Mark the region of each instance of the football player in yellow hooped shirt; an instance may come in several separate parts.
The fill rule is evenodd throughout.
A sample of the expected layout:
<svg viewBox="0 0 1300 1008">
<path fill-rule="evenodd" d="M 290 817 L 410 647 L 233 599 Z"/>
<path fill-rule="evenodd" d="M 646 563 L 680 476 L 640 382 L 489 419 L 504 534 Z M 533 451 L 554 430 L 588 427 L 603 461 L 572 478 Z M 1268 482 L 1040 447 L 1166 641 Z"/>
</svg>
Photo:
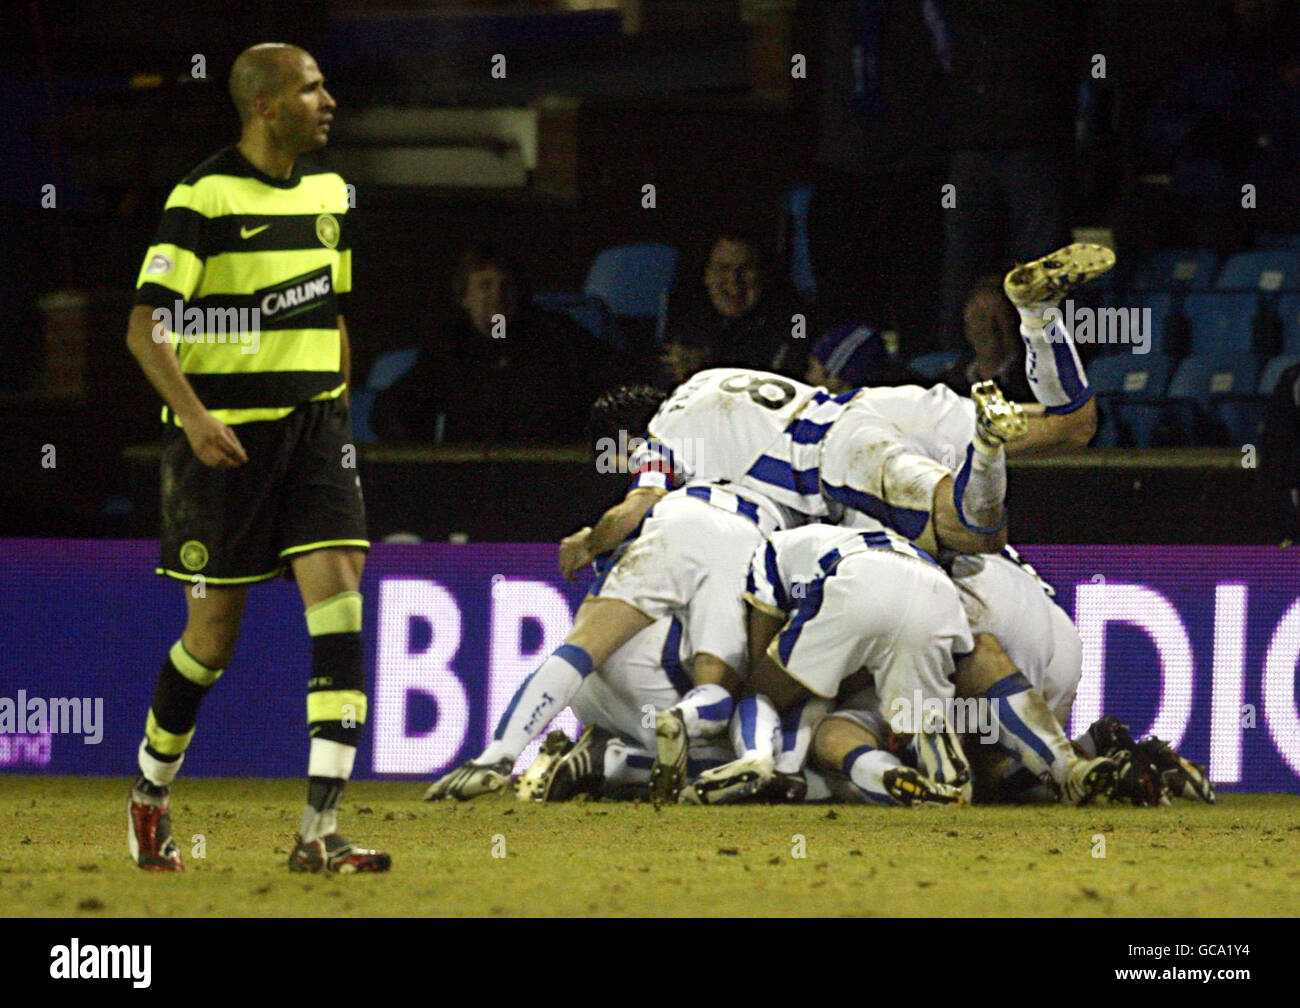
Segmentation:
<svg viewBox="0 0 1300 1008">
<path fill-rule="evenodd" d="M 390 856 L 354 845 L 337 831 L 338 802 L 351 771 L 366 710 L 360 581 L 368 540 L 359 478 L 355 468 L 347 394 L 350 360 L 343 302 L 352 285 L 345 215 L 349 201 L 340 176 L 299 165 L 299 157 L 326 145 L 336 105 L 312 56 L 294 45 L 261 44 L 242 52 L 231 69 L 230 92 L 242 124 L 240 140 L 200 165 L 172 191 L 140 274 L 126 342 L 165 405 L 159 573 L 180 581 L 188 609 L 187 626 L 166 657 L 148 714 L 129 809 L 129 852 L 140 868 L 180 872 L 182 863 L 170 822 L 170 788 L 192 738 L 201 701 L 232 658 L 249 586 L 290 569 L 301 593 L 313 649 L 306 710 L 311 733 L 308 799 L 289 866 L 294 871 L 387 871 Z"/>
</svg>

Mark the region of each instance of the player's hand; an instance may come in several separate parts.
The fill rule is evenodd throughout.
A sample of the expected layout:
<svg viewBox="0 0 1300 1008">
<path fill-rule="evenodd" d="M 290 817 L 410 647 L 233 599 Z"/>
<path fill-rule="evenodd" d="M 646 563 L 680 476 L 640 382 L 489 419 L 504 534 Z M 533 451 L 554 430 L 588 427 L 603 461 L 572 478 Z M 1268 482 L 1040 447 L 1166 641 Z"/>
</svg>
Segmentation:
<svg viewBox="0 0 1300 1008">
<path fill-rule="evenodd" d="M 578 571 L 591 562 L 593 558 L 588 549 L 587 544 L 592 530 L 591 527 L 586 527 L 561 540 L 559 560 L 560 570 L 568 580 L 573 580 Z"/>
<path fill-rule="evenodd" d="M 183 429 L 195 455 L 204 465 L 215 468 L 232 468 L 248 463 L 248 457 L 233 429 L 219 420 L 208 410 L 193 418 L 186 418 Z"/>
</svg>

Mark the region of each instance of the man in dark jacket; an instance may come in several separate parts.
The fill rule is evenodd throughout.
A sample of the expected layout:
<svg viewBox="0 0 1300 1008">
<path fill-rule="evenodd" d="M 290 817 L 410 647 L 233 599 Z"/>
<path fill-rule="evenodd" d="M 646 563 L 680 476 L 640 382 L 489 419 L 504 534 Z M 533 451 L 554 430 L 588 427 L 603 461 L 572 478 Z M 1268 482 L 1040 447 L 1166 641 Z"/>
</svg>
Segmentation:
<svg viewBox="0 0 1300 1008">
<path fill-rule="evenodd" d="M 377 398 L 372 418 L 373 429 L 385 440 L 411 440 L 438 443 L 568 443 L 580 441 L 589 404 L 614 376 L 616 363 L 610 350 L 562 314 L 536 309 L 528 302 L 526 280 L 510 258 L 490 243 L 477 242 L 460 256 L 453 278 L 456 312 L 427 336 L 414 367 Z"/>
</svg>

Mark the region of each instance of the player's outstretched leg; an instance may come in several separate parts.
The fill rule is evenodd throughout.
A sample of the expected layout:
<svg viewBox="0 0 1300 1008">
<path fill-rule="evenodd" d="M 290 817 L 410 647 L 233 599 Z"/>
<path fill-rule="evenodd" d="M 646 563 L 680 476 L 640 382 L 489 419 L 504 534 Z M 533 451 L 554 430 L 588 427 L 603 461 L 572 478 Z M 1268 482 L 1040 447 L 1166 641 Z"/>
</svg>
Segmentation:
<svg viewBox="0 0 1300 1008">
<path fill-rule="evenodd" d="M 1004 291 L 1020 313 L 1022 338 L 1026 347 L 1026 374 L 1036 399 L 1045 406 L 1048 413 L 1071 413 L 1091 398 L 1092 393 L 1072 338 L 1061 322 L 1057 302 L 1073 289 L 1111 269 L 1116 261 L 1114 251 L 1099 245 L 1076 242 L 1039 259 L 1013 269 L 1004 277 Z"/>
<path fill-rule="evenodd" d="M 998 726 L 997 744 L 1013 753 L 1016 759 L 1037 779 L 1054 783 L 1064 803 L 1078 805 L 1113 796 L 1120 767 L 1111 759 L 1103 756 L 1080 759 L 1041 694 L 1013 664 L 995 637 L 984 632 L 974 635 L 975 650 L 958 662 L 957 685 L 959 696 L 985 699 L 990 705 Z"/>
<path fill-rule="evenodd" d="M 961 804 L 964 800 L 961 788 L 935 781 L 916 768 L 905 766 L 898 756 L 881 747 L 879 739 L 855 718 L 855 714 L 842 714 L 825 717 L 817 728 L 812 751 L 813 763 L 833 779 L 840 779 L 850 784 L 857 799 L 876 804 L 915 806 L 930 804 Z"/>
<path fill-rule="evenodd" d="M 623 601 L 588 596 L 579 608 L 573 628 L 564 642 L 520 685 L 498 723 L 491 743 L 479 756 L 443 775 L 425 790 L 424 801 L 451 799 L 466 800 L 499 791 L 509 783 L 511 771 L 523 750 L 575 698 L 585 678 L 593 673 L 616 649 L 654 621 Z"/>
<path fill-rule="evenodd" d="M 1006 458 L 1004 444 L 1024 437 L 1028 432 L 1028 423 L 1021 407 L 1005 399 L 995 382 L 990 380 L 972 385 L 971 396 L 975 406 L 976 426 L 974 439 L 967 448 L 964 460 L 953 481 L 953 505 L 960 523 L 971 531 L 982 534 L 994 534 L 1005 528 Z"/>
</svg>

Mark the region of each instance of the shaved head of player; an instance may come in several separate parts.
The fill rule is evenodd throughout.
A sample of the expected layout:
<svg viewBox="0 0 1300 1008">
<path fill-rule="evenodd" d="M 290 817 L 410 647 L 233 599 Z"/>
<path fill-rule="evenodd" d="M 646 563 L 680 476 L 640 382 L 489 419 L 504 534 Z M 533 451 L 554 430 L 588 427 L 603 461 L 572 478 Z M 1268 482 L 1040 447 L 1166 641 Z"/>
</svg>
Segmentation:
<svg viewBox="0 0 1300 1008">
<path fill-rule="evenodd" d="M 280 43 L 264 43 L 247 48 L 235 59 L 230 76 L 230 93 L 241 121 L 240 151 L 253 163 L 274 177 L 287 179 L 298 156 L 321 148 L 327 143 L 336 103 L 324 87 L 324 78 L 312 56 L 297 46 Z"/>
</svg>

